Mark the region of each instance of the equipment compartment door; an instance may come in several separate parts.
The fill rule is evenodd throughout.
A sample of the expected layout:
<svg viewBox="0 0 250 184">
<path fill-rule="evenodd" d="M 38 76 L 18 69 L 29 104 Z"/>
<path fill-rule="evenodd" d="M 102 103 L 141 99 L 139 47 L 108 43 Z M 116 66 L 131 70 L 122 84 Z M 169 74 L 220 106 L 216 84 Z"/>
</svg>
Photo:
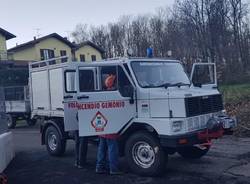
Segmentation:
<svg viewBox="0 0 250 184">
<path fill-rule="evenodd" d="M 64 107 L 64 127 L 65 131 L 72 131 L 77 130 L 79 129 L 78 124 L 77 113 L 78 113 L 76 97 L 77 93 L 76 88 L 76 70 L 74 69 L 66 69 L 64 72 L 64 101 L 63 99 Z"/>
<path fill-rule="evenodd" d="M 79 132 L 80 136 L 89 136 L 106 134 L 117 133 L 128 123 L 135 117 L 136 111 L 136 107 L 134 98 L 134 88 L 131 84 L 131 79 L 128 78 L 127 74 L 122 67 L 112 66 L 103 66 L 101 67 L 90 68 L 85 67 L 79 68 L 78 72 L 79 74 L 79 87 L 77 96 L 78 106 L 79 128 Z"/>
</svg>

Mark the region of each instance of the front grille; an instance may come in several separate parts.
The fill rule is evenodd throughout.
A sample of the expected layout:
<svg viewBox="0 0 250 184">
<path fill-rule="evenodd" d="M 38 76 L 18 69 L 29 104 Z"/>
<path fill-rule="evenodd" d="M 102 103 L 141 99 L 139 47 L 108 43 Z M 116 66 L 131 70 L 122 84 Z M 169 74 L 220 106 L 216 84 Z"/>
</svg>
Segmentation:
<svg viewBox="0 0 250 184">
<path fill-rule="evenodd" d="M 222 97 L 219 93 L 218 95 L 214 95 L 204 96 L 195 97 L 185 98 L 185 102 L 186 112 L 187 117 L 189 117 L 204 114 L 216 112 L 222 110 L 223 110 L 223 104 Z"/>
</svg>

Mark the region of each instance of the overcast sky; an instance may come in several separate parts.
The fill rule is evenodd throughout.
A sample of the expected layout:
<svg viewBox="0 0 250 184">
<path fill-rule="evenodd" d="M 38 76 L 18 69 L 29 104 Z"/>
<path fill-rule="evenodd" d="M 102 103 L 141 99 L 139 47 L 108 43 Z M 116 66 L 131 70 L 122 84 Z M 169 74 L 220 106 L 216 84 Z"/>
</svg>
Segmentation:
<svg viewBox="0 0 250 184">
<path fill-rule="evenodd" d="M 78 23 L 85 23 L 93 25 L 98 25 L 116 21 L 121 15 L 134 15 L 148 13 L 153 13 L 157 8 L 162 7 L 171 6 L 175 0 L 1 0 L 0 23 L 0 27 L 16 35 L 18 37 L 7 41 L 7 47 L 10 48 L 16 45 L 16 43 L 20 44 L 32 40 L 37 33 L 37 29 L 40 29 L 39 33 L 43 36 L 51 33 L 56 32 L 63 36 L 68 36 Z"/>
</svg>

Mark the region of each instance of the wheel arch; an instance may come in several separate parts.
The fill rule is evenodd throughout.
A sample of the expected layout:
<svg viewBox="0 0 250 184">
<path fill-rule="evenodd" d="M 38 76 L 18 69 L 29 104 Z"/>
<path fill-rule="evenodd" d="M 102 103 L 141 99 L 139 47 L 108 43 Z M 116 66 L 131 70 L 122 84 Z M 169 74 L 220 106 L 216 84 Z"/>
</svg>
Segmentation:
<svg viewBox="0 0 250 184">
<path fill-rule="evenodd" d="M 134 134 L 135 132 L 144 131 L 145 131 L 156 137 L 158 140 L 158 134 L 156 130 L 150 125 L 146 123 L 137 122 L 133 122 L 122 134 L 120 137 L 119 142 L 119 148 L 120 156 L 124 156 L 125 152 L 125 148 L 126 142 L 130 136 Z"/>
<path fill-rule="evenodd" d="M 51 126 L 55 127 L 58 131 L 61 138 L 63 139 L 67 138 L 67 135 L 65 131 L 64 130 L 64 124 L 60 121 L 63 121 L 63 118 L 58 118 L 54 119 L 49 119 L 44 121 L 46 122 L 42 125 L 41 125 L 40 129 L 41 135 L 41 144 L 44 145 L 45 143 L 45 136 L 46 130 L 47 130 L 49 126 Z"/>
</svg>

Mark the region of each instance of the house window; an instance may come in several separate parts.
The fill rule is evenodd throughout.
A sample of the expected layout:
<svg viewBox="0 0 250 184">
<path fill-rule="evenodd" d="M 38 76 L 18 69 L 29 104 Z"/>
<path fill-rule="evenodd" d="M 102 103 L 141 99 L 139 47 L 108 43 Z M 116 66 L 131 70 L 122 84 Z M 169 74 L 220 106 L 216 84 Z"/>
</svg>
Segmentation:
<svg viewBox="0 0 250 184">
<path fill-rule="evenodd" d="M 91 55 L 91 57 L 92 61 L 96 61 L 96 55 Z"/>
<path fill-rule="evenodd" d="M 54 51 L 55 50 L 47 49 L 40 49 L 41 60 L 47 60 L 53 58 L 55 58 Z M 48 63 L 50 64 L 55 64 L 55 60 L 53 60 Z"/>
<path fill-rule="evenodd" d="M 54 52 L 54 50 L 48 49 L 40 49 L 41 60 L 45 60 L 50 59 L 55 57 Z"/>
<path fill-rule="evenodd" d="M 85 55 L 81 54 L 80 56 L 80 60 L 81 62 L 85 62 Z"/>
<path fill-rule="evenodd" d="M 66 50 L 60 50 L 60 56 L 62 56 L 62 57 L 67 55 L 67 54 Z M 62 64 L 63 62 L 67 62 L 67 58 L 62 58 L 61 60 Z"/>
</svg>

